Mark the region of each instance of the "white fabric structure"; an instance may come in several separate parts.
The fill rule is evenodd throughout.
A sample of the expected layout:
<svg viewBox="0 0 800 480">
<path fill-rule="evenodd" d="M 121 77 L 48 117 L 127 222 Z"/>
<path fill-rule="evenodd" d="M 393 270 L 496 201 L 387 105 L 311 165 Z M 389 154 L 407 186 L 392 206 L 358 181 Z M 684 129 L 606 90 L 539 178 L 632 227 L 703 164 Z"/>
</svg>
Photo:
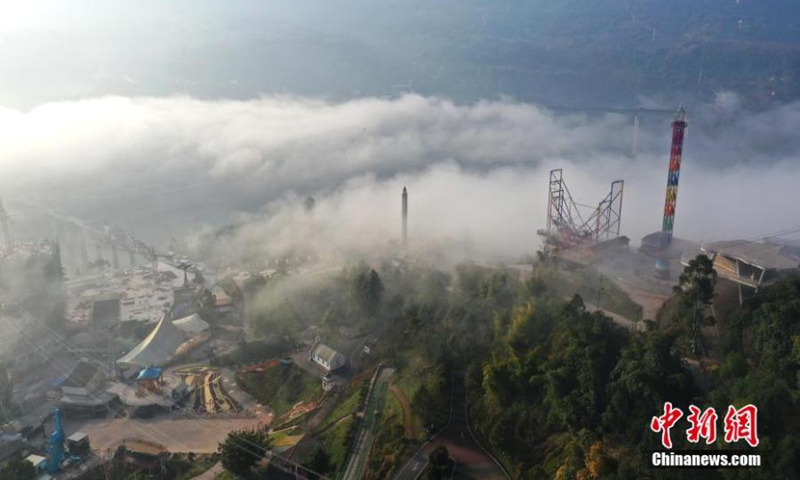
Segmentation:
<svg viewBox="0 0 800 480">
<path fill-rule="evenodd" d="M 185 333 L 191 336 L 195 335 L 209 328 L 209 324 L 203 320 L 199 314 L 195 313 L 191 315 L 180 319 L 172 321 L 173 325 Z"/>
<path fill-rule="evenodd" d="M 186 335 L 168 320 L 166 314 L 164 314 L 149 335 L 138 345 L 127 354 L 118 360 L 117 364 L 122 367 L 138 367 L 161 366 L 173 358 L 178 347 L 187 340 Z"/>
</svg>

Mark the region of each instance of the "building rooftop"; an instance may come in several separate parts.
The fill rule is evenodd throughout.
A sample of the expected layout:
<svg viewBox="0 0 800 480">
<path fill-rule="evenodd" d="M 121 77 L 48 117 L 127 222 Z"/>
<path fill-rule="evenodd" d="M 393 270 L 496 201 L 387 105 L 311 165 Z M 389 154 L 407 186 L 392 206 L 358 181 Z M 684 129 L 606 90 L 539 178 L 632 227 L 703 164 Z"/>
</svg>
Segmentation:
<svg viewBox="0 0 800 480">
<path fill-rule="evenodd" d="M 64 380 L 61 384 L 62 387 L 67 387 L 82 388 L 87 386 L 98 372 L 99 371 L 97 367 L 89 362 L 81 361 Z"/>
<path fill-rule="evenodd" d="M 88 434 L 87 434 L 83 432 L 79 431 L 74 433 L 67 438 L 68 441 L 73 442 L 80 442 L 87 438 L 88 438 Z"/>
<path fill-rule="evenodd" d="M 314 355 L 330 363 L 333 359 L 338 353 L 333 349 L 323 344 L 317 344 L 312 351 L 312 355 Z"/>
<path fill-rule="evenodd" d="M 137 380 L 157 380 L 161 377 L 162 373 L 162 369 L 158 367 L 147 367 L 149 368 L 142 369 L 137 376 Z"/>
<path fill-rule="evenodd" d="M 24 459 L 30 462 L 36 467 L 37 467 L 42 463 L 46 461 L 46 457 L 39 455 L 34 454 L 30 454 Z"/>
<path fill-rule="evenodd" d="M 92 307 L 95 302 L 101 302 L 114 297 L 119 298 L 119 310 L 118 317 L 121 322 L 134 321 L 155 323 L 164 311 L 172 308 L 175 300 L 173 281 L 163 277 L 153 266 L 136 268 L 99 276 L 93 279 L 67 283 L 68 294 L 67 316 L 70 321 L 83 323 L 91 321 L 93 311 Z"/>
<path fill-rule="evenodd" d="M 796 259 L 784 252 L 784 246 L 778 245 L 773 245 L 743 240 L 727 240 L 702 245 L 702 250 L 709 253 L 718 253 L 758 267 L 767 269 L 784 270 L 798 268 L 800 262 Z"/>
<path fill-rule="evenodd" d="M 687 251 L 698 250 L 698 243 L 677 237 L 673 237 L 672 242 L 668 248 L 667 255 L 670 258 L 680 258 L 683 253 Z M 641 238 L 640 251 L 648 255 L 655 255 L 659 252 L 662 232 L 657 230 Z"/>
</svg>

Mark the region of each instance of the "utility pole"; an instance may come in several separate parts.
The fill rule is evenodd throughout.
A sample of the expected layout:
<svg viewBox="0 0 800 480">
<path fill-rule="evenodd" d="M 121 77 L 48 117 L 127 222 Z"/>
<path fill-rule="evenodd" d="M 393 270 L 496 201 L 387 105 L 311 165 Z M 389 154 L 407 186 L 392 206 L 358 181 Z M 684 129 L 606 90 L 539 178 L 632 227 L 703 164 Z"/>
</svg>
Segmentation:
<svg viewBox="0 0 800 480">
<path fill-rule="evenodd" d="M 604 292 L 603 281 L 604 276 L 601 273 L 598 284 L 598 289 L 596 303 L 596 310 L 600 310 L 600 306 L 601 294 Z"/>
</svg>

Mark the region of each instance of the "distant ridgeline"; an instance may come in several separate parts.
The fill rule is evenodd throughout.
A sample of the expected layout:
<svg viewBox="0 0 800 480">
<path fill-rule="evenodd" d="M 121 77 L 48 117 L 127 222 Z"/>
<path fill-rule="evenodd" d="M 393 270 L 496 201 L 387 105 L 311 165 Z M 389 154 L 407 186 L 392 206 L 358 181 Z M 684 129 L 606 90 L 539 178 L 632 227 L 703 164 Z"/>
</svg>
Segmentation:
<svg viewBox="0 0 800 480">
<path fill-rule="evenodd" d="M 747 103 L 761 106 L 800 99 L 800 31 L 796 28 L 797 0 L 674 0 L 668 3 L 652 0 L 572 0 L 507 1 L 471 0 L 464 4 L 408 0 L 400 10 L 391 2 L 350 1 L 368 13 L 373 28 L 365 31 L 362 24 L 341 15 L 336 6 L 312 0 L 318 19 L 320 29 L 328 26 L 332 17 L 347 31 L 372 48 L 399 60 L 391 63 L 377 58 L 371 68 L 383 72 L 399 72 L 392 79 L 409 77 L 397 64 L 414 65 L 408 90 L 470 100 L 504 93 L 520 100 L 574 108 L 637 104 L 641 95 L 705 100 L 714 98 L 718 91 L 731 90 L 740 93 Z M 349 87 L 371 92 L 367 80 L 356 77 L 345 83 Z M 330 89 L 333 83 L 328 76 L 319 76 L 320 90 Z M 352 60 L 359 53 L 355 44 L 341 60 Z M 308 13 L 298 6 L 297 21 L 308 21 Z M 410 44 L 426 47 L 407 49 Z"/>
</svg>

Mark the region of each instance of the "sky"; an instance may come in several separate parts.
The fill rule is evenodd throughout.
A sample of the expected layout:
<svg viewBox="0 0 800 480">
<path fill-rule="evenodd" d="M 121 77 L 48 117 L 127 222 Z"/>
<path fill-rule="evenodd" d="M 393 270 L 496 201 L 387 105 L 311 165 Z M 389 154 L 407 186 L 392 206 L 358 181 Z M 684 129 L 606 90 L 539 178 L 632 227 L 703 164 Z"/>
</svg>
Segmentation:
<svg viewBox="0 0 800 480">
<path fill-rule="evenodd" d="M 190 237 L 205 228 L 243 222 L 253 225 L 247 232 L 277 250 L 301 239 L 330 245 L 375 244 L 399 237 L 400 190 L 407 185 L 410 196 L 410 236 L 418 241 L 469 238 L 480 248 L 494 254 L 523 255 L 540 248 L 536 230 L 544 226 L 548 170 L 561 167 L 576 202 L 594 205 L 605 196 L 613 180 L 624 179 L 623 232 L 634 241 L 660 227 L 669 148 L 671 114 L 678 102 L 641 94 L 634 106 L 648 106 L 664 111 L 642 113 L 637 157 L 632 158 L 633 114 L 551 110 L 542 103 L 506 94 L 501 85 L 482 96 L 464 96 L 459 86 L 418 91 L 420 75 L 438 71 L 423 53 L 435 43 L 428 32 L 410 45 L 394 45 L 391 29 L 385 35 L 359 17 L 383 19 L 383 29 L 422 28 L 411 20 L 423 14 L 419 10 L 399 15 L 396 24 L 384 22 L 397 3 L 374 9 L 353 0 L 333 2 L 316 10 L 278 1 L 269 11 L 258 2 L 87 2 L 1 2 L 0 59 L 5 66 L 0 85 L 0 193 L 17 225 L 25 225 L 24 211 L 13 207 L 28 203 L 51 207 L 93 221 L 117 224 L 162 247 L 172 237 Z M 790 201 L 799 179 L 800 104 L 788 102 L 749 112 L 739 92 L 720 89 L 713 98 L 686 104 L 690 117 L 677 211 L 676 236 L 697 240 L 755 237 L 800 225 L 800 214 Z M 312 216 L 302 213 L 302 198 L 313 195 L 318 203 Z M 500 34 L 489 16 L 480 35 Z M 438 13 L 447 2 L 433 2 Z"/>
</svg>

